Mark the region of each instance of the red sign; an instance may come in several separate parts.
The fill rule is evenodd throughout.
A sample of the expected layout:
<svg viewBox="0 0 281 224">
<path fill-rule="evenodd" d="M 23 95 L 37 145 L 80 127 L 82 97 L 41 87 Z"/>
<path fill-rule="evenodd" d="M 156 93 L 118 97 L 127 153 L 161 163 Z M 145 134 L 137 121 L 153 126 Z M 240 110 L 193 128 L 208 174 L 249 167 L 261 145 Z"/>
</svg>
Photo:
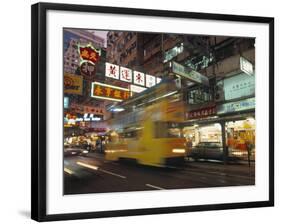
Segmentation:
<svg viewBox="0 0 281 224">
<path fill-rule="evenodd" d="M 128 89 L 118 87 L 105 84 L 96 82 L 93 82 L 92 85 L 92 89 L 91 96 L 95 98 L 106 99 L 104 100 L 122 101 L 127 99 L 130 97 L 130 93 Z"/>
<path fill-rule="evenodd" d="M 84 60 L 89 61 L 95 64 L 96 64 L 96 63 L 99 59 L 100 55 L 99 52 L 92 47 L 90 46 L 86 46 L 88 47 L 79 47 L 80 53 L 80 57 Z"/>
<path fill-rule="evenodd" d="M 217 111 L 216 110 L 216 106 L 210 106 L 212 107 L 207 107 L 196 110 L 193 110 L 186 113 L 186 118 L 189 119 L 196 119 L 210 116 L 215 115 Z"/>
</svg>

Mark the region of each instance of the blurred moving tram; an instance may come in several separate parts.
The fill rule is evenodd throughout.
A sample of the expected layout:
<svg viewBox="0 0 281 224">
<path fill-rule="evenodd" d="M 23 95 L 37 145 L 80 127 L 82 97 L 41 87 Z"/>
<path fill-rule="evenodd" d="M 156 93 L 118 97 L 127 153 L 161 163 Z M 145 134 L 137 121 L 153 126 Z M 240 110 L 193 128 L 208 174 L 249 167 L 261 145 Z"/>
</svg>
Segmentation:
<svg viewBox="0 0 281 224">
<path fill-rule="evenodd" d="M 186 154 L 185 139 L 182 133 L 181 124 L 184 120 L 185 107 L 181 97 L 181 93 L 177 88 L 173 81 L 163 82 L 117 105 L 119 107 L 125 108 L 123 112 L 118 113 L 115 118 L 111 119 L 109 123 L 111 130 L 108 134 L 108 140 L 105 146 L 105 158 L 112 161 L 127 160 L 135 162 L 139 164 L 161 167 L 177 167 L 183 165 Z"/>
</svg>

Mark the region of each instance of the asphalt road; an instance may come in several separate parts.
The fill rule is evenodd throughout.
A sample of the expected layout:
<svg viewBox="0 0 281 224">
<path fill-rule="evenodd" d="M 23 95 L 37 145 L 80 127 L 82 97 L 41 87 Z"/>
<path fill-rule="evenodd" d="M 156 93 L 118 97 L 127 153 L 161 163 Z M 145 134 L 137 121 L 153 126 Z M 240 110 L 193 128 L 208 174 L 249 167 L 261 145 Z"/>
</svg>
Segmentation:
<svg viewBox="0 0 281 224">
<path fill-rule="evenodd" d="M 138 165 L 107 161 L 104 159 L 104 155 L 95 153 L 91 153 L 86 156 L 73 156 L 65 157 L 64 164 L 64 194 L 100 193 L 111 192 L 141 191 L 148 190 L 175 189 L 196 188 L 230 186 L 255 185 L 255 176 L 254 164 L 250 167 L 246 164 L 231 164 L 225 165 L 215 162 L 202 162 L 186 161 L 185 166 L 181 169 L 176 169 L 158 168 Z"/>
</svg>

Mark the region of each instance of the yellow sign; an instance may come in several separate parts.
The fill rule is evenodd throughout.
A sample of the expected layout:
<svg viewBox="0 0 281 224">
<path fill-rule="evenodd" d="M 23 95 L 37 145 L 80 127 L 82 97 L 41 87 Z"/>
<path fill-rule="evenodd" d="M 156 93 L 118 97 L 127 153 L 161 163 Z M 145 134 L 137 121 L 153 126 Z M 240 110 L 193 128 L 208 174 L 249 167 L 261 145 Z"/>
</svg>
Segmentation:
<svg viewBox="0 0 281 224">
<path fill-rule="evenodd" d="M 92 85 L 92 91 L 91 96 L 94 98 L 96 98 L 108 100 L 117 101 L 122 102 L 120 101 L 127 100 L 130 96 L 130 94 L 129 89 L 119 87 L 106 84 L 97 82 L 93 82 Z"/>
<path fill-rule="evenodd" d="M 70 73 L 65 73 L 64 76 L 64 91 L 65 93 L 74 94 L 82 95 L 83 89 L 83 77 L 78 75 L 68 74 Z"/>
</svg>

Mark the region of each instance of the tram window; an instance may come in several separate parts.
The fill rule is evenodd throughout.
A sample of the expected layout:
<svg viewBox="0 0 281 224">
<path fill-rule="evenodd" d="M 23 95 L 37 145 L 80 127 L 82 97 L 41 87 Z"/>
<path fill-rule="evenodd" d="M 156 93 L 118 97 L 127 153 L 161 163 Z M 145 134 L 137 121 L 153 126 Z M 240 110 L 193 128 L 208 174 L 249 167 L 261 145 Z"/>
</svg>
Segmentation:
<svg viewBox="0 0 281 224">
<path fill-rule="evenodd" d="M 180 127 L 179 129 L 179 124 L 174 122 L 155 122 L 155 138 L 175 138 L 182 137 L 182 133 Z"/>
</svg>

